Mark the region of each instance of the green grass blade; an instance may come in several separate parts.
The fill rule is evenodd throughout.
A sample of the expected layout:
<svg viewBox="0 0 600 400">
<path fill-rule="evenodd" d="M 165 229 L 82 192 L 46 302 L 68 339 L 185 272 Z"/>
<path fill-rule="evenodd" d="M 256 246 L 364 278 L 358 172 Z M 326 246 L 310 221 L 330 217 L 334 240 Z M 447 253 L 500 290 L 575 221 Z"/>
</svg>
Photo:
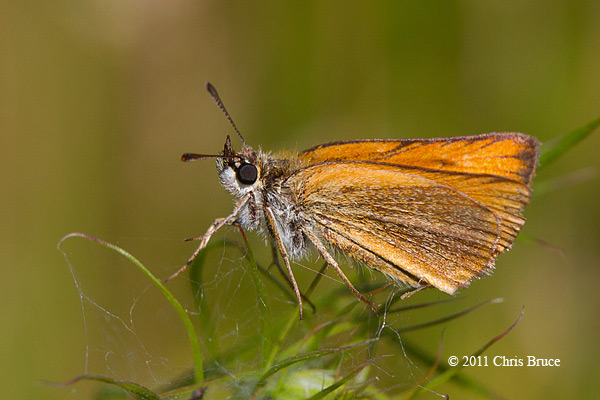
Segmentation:
<svg viewBox="0 0 600 400">
<path fill-rule="evenodd" d="M 379 357 L 369 360 L 360 366 L 355 369 L 349 374 L 343 378 L 312 396 L 307 400 L 315 400 L 322 399 L 345 384 L 357 375 L 361 371 L 366 367 L 371 364 L 377 360 L 382 358 L 389 357 L 389 355 L 384 355 Z"/>
<path fill-rule="evenodd" d="M 287 285 L 286 285 L 269 272 L 267 268 L 264 268 L 261 264 L 257 264 L 259 272 L 275 286 L 280 289 L 283 294 L 289 299 L 291 303 L 297 303 L 297 299 L 292 289 Z"/>
<path fill-rule="evenodd" d="M 499 303 L 504 300 L 500 298 L 496 298 L 487 301 L 476 305 L 466 310 L 444 317 L 435 320 L 420 324 L 413 325 L 398 329 L 396 332 L 404 332 L 421 329 L 440 324 L 451 320 L 456 319 L 462 316 L 470 313 L 483 306 L 490 304 L 494 304 Z"/>
<path fill-rule="evenodd" d="M 261 377 L 256 385 L 255 395 L 266 385 L 268 378 L 285 368 L 300 362 L 318 358 L 327 355 L 343 352 L 353 348 L 368 343 L 366 342 L 362 342 L 339 348 L 327 349 L 310 352 L 300 355 L 290 357 L 270 367 Z"/>
<path fill-rule="evenodd" d="M 430 381 L 425 385 L 418 392 L 428 389 L 431 389 L 447 381 L 455 376 L 464 366 L 460 362 L 455 366 L 450 368 Z M 507 335 L 521 320 L 524 314 L 524 309 L 522 309 L 520 315 L 516 321 L 506 330 L 501 334 L 495 337 L 485 344 L 479 349 L 470 356 L 472 357 L 476 357 L 480 355 L 492 345 Z"/>
<path fill-rule="evenodd" d="M 116 380 L 108 377 L 97 375 L 80 375 L 69 381 L 64 383 L 58 384 L 58 386 L 65 387 L 70 386 L 78 382 L 83 380 L 96 381 L 117 386 L 140 399 L 149 400 L 160 400 L 160 397 L 149 389 L 141 385 L 132 382 Z"/>
<path fill-rule="evenodd" d="M 600 118 L 599 118 L 585 125 L 575 129 L 558 139 L 556 143 L 547 149 L 542 146 L 542 152 L 539 159 L 540 167 L 544 167 L 549 165 L 585 138 L 600 125 Z"/>
<path fill-rule="evenodd" d="M 449 302 L 453 302 L 464 299 L 466 297 L 454 297 L 452 298 L 429 302 L 412 304 L 407 306 L 403 306 L 390 309 L 383 311 L 387 316 L 388 314 L 402 312 L 416 309 L 429 307 L 437 305 L 444 304 Z"/>
<path fill-rule="evenodd" d="M 262 332 L 261 339 L 261 343 L 263 359 L 263 365 L 266 365 L 270 357 L 271 351 L 273 347 L 273 341 L 272 337 L 273 333 L 272 326 L 272 318 L 267 305 L 267 295 L 262 281 L 260 277 L 259 268 L 250 245 L 244 231 L 241 227 L 239 229 L 245 244 L 246 248 L 245 256 L 251 267 L 251 276 L 259 298 L 259 302 L 258 302 L 261 315 L 261 326 Z"/>
<path fill-rule="evenodd" d="M 460 372 L 451 377 L 452 382 L 462 387 L 470 389 L 489 398 L 497 398 L 490 389 L 480 383 L 476 380 Z M 436 361 L 436 357 L 425 351 L 406 339 L 404 339 L 402 345 L 407 354 L 409 354 L 411 359 L 416 359 L 427 365 L 433 365 Z M 437 368 L 438 371 L 444 372 L 452 368 L 445 364 L 439 364 Z"/>
<path fill-rule="evenodd" d="M 280 331 L 278 336 L 273 339 L 275 339 L 268 358 L 265 364 L 265 368 L 270 368 L 273 364 L 276 357 L 279 352 L 281 346 L 294 325 L 298 321 L 299 315 L 298 311 L 291 313 L 291 314 L 287 322 L 284 326 Z"/>
<path fill-rule="evenodd" d="M 191 292 L 193 296 L 194 304 L 196 310 L 200 321 L 201 334 L 205 339 L 204 343 L 210 355 L 214 358 L 219 352 L 219 337 L 215 332 L 214 318 L 211 314 L 211 311 L 204 300 L 203 272 L 207 254 L 215 249 L 221 249 L 225 246 L 231 246 L 244 252 L 236 241 L 225 239 L 222 241 L 209 242 L 207 246 L 202 250 L 188 267 Z"/>
<path fill-rule="evenodd" d="M 428 372 L 422 376 L 415 386 L 413 386 L 413 389 L 407 393 L 403 400 L 408 400 L 412 398 L 424 382 L 426 382 L 433 373 L 435 372 L 439 365 L 441 360 L 443 345 L 443 337 L 445 329 L 441 333 L 440 337 L 437 356 L 429 363 L 430 367 Z"/>
<path fill-rule="evenodd" d="M 534 190 L 531 195 L 536 198 L 541 197 L 548 194 L 548 193 L 560 191 L 576 185 L 588 182 L 598 177 L 598 172 L 596 168 L 591 166 L 574 171 L 568 173 L 546 178 L 534 183 Z"/>
<path fill-rule="evenodd" d="M 210 311 L 203 300 L 203 271 L 207 253 L 215 247 L 217 243 L 213 242 L 208 244 L 197 256 L 188 267 L 189 275 L 189 280 L 195 308 L 197 311 L 206 347 L 213 358 L 219 347 L 218 342 L 218 338 L 215 334 Z"/>
<path fill-rule="evenodd" d="M 204 378 L 203 363 L 199 340 L 191 320 L 181 304 L 164 285 L 161 280 L 155 277 L 139 260 L 129 253 L 121 248 L 115 245 L 87 234 L 75 232 L 67 235 L 60 240 L 57 246 L 60 251 L 66 256 L 64 252 L 60 247 L 63 241 L 72 237 L 81 237 L 100 244 L 108 248 L 117 252 L 126 258 L 138 267 L 158 288 L 175 309 L 182 321 L 187 332 L 192 349 L 192 353 L 194 361 L 194 372 L 195 382 L 202 382 Z"/>
</svg>

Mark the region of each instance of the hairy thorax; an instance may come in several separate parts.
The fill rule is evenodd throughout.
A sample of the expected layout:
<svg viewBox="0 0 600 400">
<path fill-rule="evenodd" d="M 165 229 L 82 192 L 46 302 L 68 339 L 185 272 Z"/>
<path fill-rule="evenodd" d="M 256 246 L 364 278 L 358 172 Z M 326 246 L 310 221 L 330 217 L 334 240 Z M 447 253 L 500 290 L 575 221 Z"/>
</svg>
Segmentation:
<svg viewBox="0 0 600 400">
<path fill-rule="evenodd" d="M 270 239 L 274 236 L 274 232 L 266 221 L 265 206 L 269 207 L 274 216 L 277 232 L 283 244 L 292 258 L 299 258 L 303 256 L 306 246 L 306 241 L 301 228 L 304 217 L 298 197 L 303 188 L 296 186 L 290 186 L 287 181 L 293 173 L 302 167 L 302 162 L 295 154 L 285 153 L 275 156 L 260 150 L 255 150 L 248 148 L 241 152 L 246 162 L 252 163 L 258 169 L 258 179 L 252 185 L 245 185 L 236 178 L 235 169 L 221 159 L 217 159 L 217 168 L 221 183 L 238 201 L 245 196 L 249 196 L 248 200 L 239 212 L 237 222 L 246 230 L 257 230 Z"/>
</svg>

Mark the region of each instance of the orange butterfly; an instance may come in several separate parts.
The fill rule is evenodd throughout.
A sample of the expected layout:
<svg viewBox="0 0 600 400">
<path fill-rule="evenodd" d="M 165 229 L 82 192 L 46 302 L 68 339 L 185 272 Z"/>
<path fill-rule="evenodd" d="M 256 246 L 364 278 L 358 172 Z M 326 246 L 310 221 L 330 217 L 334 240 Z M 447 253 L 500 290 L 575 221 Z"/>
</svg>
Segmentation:
<svg viewBox="0 0 600 400">
<path fill-rule="evenodd" d="M 219 177 L 223 186 L 238 199 L 231 215 L 216 220 L 204 235 L 197 238 L 201 243 L 186 265 L 168 279 L 175 277 L 189 265 L 220 227 L 236 223 L 247 229 L 261 229 L 274 241 L 284 261 L 299 303 L 302 319 L 302 299 L 290 265 L 290 259 L 301 258 L 312 245 L 359 299 L 375 310 L 375 306 L 354 288 L 331 254 L 332 249 L 338 250 L 394 279 L 416 288 L 432 286 L 451 295 L 460 288 L 467 287 L 471 281 L 491 272 L 497 255 L 510 247 L 525 221 L 520 215 L 529 200 L 540 144 L 536 138 L 519 133 L 493 133 L 474 136 L 432 139 L 361 140 L 323 144 L 297 154 L 278 157 L 247 146 L 213 86 L 207 83 L 208 91 L 230 121 L 243 143 L 241 152 L 234 151 L 228 136 L 222 155 L 183 154 L 182 161 L 189 161 L 211 157 L 216 158 Z"/>
</svg>

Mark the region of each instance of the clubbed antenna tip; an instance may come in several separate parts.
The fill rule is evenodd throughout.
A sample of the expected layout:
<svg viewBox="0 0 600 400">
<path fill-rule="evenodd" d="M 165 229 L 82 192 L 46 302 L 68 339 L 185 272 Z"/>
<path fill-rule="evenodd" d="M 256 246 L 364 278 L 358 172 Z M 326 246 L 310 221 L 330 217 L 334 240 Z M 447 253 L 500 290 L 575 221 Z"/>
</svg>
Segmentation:
<svg viewBox="0 0 600 400">
<path fill-rule="evenodd" d="M 243 145 L 245 146 L 245 141 L 243 137 L 225 107 L 217 91 L 213 85 L 209 82 L 206 83 L 206 88 L 212 98 L 225 115 L 228 120 L 237 134 L 241 140 Z"/>
</svg>

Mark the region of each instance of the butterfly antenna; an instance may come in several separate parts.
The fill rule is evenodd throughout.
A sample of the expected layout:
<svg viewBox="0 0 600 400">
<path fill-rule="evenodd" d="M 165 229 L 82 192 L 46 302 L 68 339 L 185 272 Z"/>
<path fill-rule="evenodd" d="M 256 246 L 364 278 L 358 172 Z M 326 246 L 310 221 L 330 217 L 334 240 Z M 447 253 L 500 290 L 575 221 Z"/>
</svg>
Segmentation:
<svg viewBox="0 0 600 400">
<path fill-rule="evenodd" d="M 241 140 L 244 147 L 246 144 L 244 139 L 233 120 L 226 109 L 217 91 L 211 83 L 207 81 L 206 88 L 213 100 L 222 111 L 238 135 Z"/>
<path fill-rule="evenodd" d="M 209 158 L 222 158 L 226 159 L 231 157 L 223 155 L 212 155 L 204 154 L 188 153 L 184 153 L 181 157 L 181 161 L 186 162 L 194 161 Z"/>
</svg>

